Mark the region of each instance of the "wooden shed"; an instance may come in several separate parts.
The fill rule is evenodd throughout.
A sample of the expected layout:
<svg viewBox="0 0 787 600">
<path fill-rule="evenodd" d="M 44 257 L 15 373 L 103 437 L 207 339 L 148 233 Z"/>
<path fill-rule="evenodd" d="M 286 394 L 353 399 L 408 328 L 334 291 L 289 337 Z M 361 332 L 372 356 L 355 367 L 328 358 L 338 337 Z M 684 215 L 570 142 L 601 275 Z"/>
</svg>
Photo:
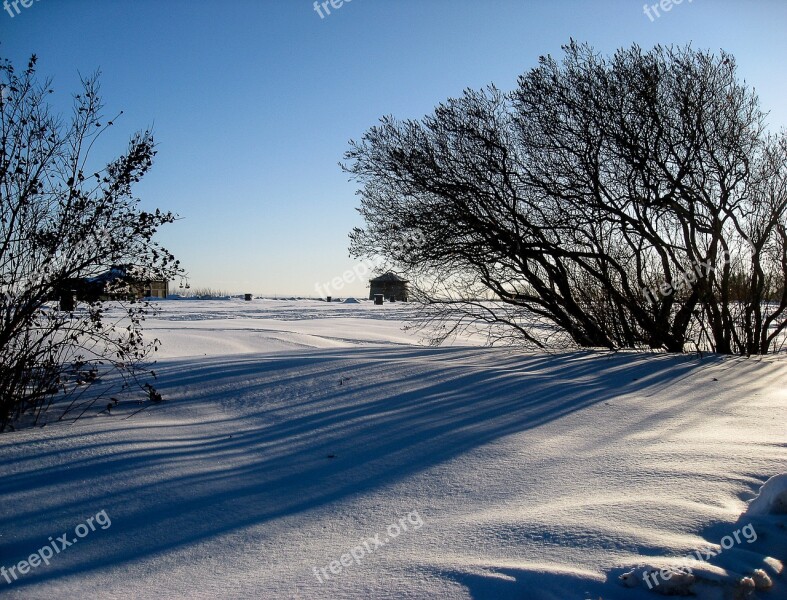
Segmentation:
<svg viewBox="0 0 787 600">
<path fill-rule="evenodd" d="M 374 299 L 375 295 L 382 294 L 385 300 L 402 301 L 406 302 L 408 299 L 408 281 L 391 272 L 388 272 L 369 281 L 370 285 L 370 291 L 369 300 Z"/>
<path fill-rule="evenodd" d="M 168 296 L 168 281 L 161 279 L 156 279 L 152 280 L 144 281 L 143 297 L 149 297 L 166 299 Z"/>
<path fill-rule="evenodd" d="M 108 270 L 96 276 L 84 278 L 70 279 L 63 282 L 54 299 L 60 299 L 64 295 L 73 295 L 80 301 L 92 302 L 99 300 L 137 300 L 147 297 L 166 298 L 168 294 L 168 280 L 150 279 L 133 275 L 123 267 L 113 267 Z"/>
</svg>

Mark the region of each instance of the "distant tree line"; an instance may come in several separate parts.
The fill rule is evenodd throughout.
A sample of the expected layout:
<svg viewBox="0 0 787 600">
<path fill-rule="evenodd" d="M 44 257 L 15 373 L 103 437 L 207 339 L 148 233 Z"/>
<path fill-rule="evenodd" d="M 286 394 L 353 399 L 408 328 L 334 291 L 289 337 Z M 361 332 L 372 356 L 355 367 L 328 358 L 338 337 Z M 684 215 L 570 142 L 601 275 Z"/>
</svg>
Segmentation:
<svg viewBox="0 0 787 600">
<path fill-rule="evenodd" d="M 492 340 L 503 339 L 537 347 L 560 346 L 661 349 L 678 352 L 697 347 L 724 354 L 763 354 L 781 347 L 787 325 L 787 137 L 769 132 L 757 95 L 738 75 L 734 56 L 682 47 L 625 48 L 606 58 L 588 46 L 571 41 L 561 60 L 542 56 L 537 67 L 522 75 L 515 90 L 506 93 L 493 86 L 444 101 L 424 119 L 402 121 L 386 116 L 346 152 L 344 168 L 358 183 L 364 226 L 351 232 L 351 252 L 357 256 L 383 255 L 406 278 L 425 308 L 435 344 L 462 328 L 484 325 Z M 425 242 L 404 252 L 390 249 L 389 243 L 411 229 L 419 231 Z"/>
</svg>

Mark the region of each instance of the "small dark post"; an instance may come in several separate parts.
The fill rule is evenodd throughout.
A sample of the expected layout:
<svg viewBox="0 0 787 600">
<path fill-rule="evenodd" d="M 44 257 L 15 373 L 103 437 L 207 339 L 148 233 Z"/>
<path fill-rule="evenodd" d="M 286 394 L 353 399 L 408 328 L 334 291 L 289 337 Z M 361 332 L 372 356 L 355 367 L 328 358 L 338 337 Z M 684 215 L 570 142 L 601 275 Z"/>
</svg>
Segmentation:
<svg viewBox="0 0 787 600">
<path fill-rule="evenodd" d="M 374 301 L 375 305 L 383 305 L 384 301 L 384 295 L 382 294 L 375 294 L 374 297 Z"/>
<path fill-rule="evenodd" d="M 326 302 L 330 303 L 332 300 L 332 296 L 327 296 L 326 298 Z"/>
<path fill-rule="evenodd" d="M 248 293 L 246 293 L 245 296 L 245 301 L 252 301 L 252 294 Z"/>
<path fill-rule="evenodd" d="M 395 296 L 391 296 L 389 300 L 392 303 L 396 302 L 396 298 Z"/>
<path fill-rule="evenodd" d="M 61 291 L 59 304 L 61 312 L 62 311 L 70 312 L 75 310 L 76 304 L 76 292 L 73 290 Z"/>
</svg>

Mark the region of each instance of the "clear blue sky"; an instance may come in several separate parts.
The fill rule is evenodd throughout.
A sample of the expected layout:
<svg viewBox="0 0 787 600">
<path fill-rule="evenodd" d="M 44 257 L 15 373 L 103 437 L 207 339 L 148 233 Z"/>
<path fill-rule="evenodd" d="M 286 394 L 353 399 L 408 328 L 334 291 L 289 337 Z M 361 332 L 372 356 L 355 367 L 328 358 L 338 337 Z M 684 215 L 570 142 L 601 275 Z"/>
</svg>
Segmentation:
<svg viewBox="0 0 787 600">
<path fill-rule="evenodd" d="M 78 76 L 100 68 L 107 113 L 126 111 L 100 149 L 105 160 L 121 152 L 130 133 L 152 124 L 160 147 L 154 169 L 137 190 L 146 206 L 173 210 L 184 218 L 161 232 L 160 240 L 179 257 L 190 273 L 192 286 L 211 286 L 234 292 L 316 295 L 315 284 L 331 280 L 356 264 L 348 256 L 348 231 L 360 222 L 354 188 L 337 166 L 350 139 L 359 137 L 384 114 L 413 119 L 425 115 L 441 100 L 493 82 L 503 89 L 512 89 L 518 75 L 535 65 L 539 54 L 560 54 L 560 47 L 572 37 L 606 53 L 635 42 L 647 48 L 657 43 L 693 43 L 694 47 L 729 50 L 738 58 L 742 76 L 756 87 L 776 129 L 787 126 L 787 76 L 783 65 L 787 52 L 787 3 L 783 0 L 686 0 L 652 21 L 643 13 L 643 0 L 353 0 L 321 18 L 310 0 L 134 0 L 35 0 L 30 7 L 0 11 L 0 53 L 20 65 L 34 52 L 39 56 L 39 72 L 53 77 L 56 97 L 66 110 L 69 94 L 77 89 Z M 364 295 L 365 281 L 347 285 L 334 296 Z"/>
</svg>

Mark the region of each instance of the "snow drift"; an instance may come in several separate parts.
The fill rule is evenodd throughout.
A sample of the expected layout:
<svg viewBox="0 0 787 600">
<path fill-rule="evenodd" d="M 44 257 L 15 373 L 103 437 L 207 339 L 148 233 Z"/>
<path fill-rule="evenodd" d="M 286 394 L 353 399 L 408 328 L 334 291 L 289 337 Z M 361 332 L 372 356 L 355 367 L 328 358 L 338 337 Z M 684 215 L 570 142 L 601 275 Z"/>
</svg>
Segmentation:
<svg viewBox="0 0 787 600">
<path fill-rule="evenodd" d="M 5 508 L 0 515 L 0 567 L 16 569 L 9 583 L 0 576 L 0 591 L 7 598 L 444 598 L 455 599 L 608 600 L 658 597 L 641 579 L 645 570 L 672 569 L 688 553 L 714 551 L 713 557 L 691 562 L 689 590 L 701 598 L 725 598 L 735 594 L 764 599 L 787 598 L 782 562 L 785 558 L 784 475 L 787 462 L 785 361 L 621 353 L 528 354 L 463 345 L 445 348 L 424 348 L 399 328 L 409 309 L 402 303 L 382 307 L 311 302 L 193 302 L 161 302 L 162 314 L 148 323 L 164 344 L 157 372 L 166 401 L 127 420 L 137 406 L 121 403 L 113 413 L 0 436 L 0 490 Z M 18 564 L 63 535 L 74 542 L 44 563 L 21 573 Z M 629 588 L 619 577 L 636 569 L 638 585 Z M 103 510 L 112 526 L 89 528 Z"/>
</svg>

